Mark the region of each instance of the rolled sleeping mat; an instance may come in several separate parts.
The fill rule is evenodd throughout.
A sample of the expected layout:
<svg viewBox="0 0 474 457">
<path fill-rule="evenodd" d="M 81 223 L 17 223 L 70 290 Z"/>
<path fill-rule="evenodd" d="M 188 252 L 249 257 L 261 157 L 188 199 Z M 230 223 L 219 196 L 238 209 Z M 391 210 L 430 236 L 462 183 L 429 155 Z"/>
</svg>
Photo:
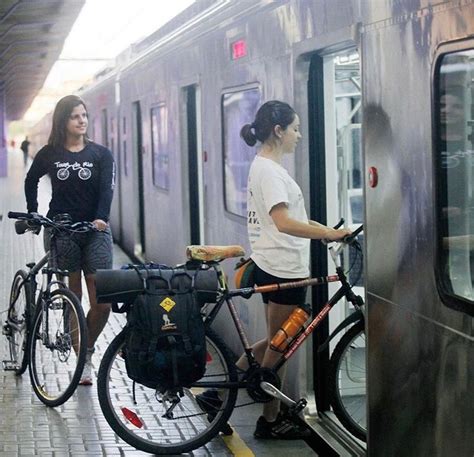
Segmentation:
<svg viewBox="0 0 474 457">
<path fill-rule="evenodd" d="M 138 271 L 134 269 L 115 269 L 97 270 L 95 279 L 97 302 L 102 303 L 132 303 L 138 295 L 147 292 L 152 293 L 160 289 L 171 289 L 175 292 L 185 292 L 191 289 L 194 280 L 194 290 L 198 301 L 201 306 L 207 303 L 214 303 L 217 298 L 217 291 L 219 286 L 217 272 L 213 269 L 195 269 L 176 268 L 172 269 L 142 269 Z"/>
</svg>

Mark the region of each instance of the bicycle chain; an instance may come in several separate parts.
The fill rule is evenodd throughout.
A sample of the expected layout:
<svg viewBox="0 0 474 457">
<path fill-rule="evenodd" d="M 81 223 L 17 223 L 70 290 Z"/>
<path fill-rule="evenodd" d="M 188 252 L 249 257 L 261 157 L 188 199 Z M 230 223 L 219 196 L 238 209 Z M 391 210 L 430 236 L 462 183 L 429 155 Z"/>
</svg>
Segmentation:
<svg viewBox="0 0 474 457">
<path fill-rule="evenodd" d="M 209 413 L 202 411 L 204 412 L 192 414 L 175 417 L 174 416 L 172 420 L 176 420 L 178 419 L 195 417 L 200 416 L 205 414 L 209 414 Z M 234 406 L 233 409 L 239 408 L 257 403 L 256 401 L 252 401 L 254 402 L 250 402 Z M 223 411 L 223 409 L 222 409 L 215 410 L 216 413 L 220 411 Z"/>
</svg>

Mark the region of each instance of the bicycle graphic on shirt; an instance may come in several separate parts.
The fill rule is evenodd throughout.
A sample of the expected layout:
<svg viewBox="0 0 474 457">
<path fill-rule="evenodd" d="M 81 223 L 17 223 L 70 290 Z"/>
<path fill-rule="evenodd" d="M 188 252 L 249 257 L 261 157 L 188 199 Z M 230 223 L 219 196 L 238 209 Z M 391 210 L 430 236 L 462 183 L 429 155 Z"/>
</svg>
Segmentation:
<svg viewBox="0 0 474 457">
<path fill-rule="evenodd" d="M 91 176 L 91 172 L 90 168 L 93 167 L 93 164 L 89 162 L 84 162 L 81 166 L 81 164 L 75 161 L 72 165 L 68 162 L 55 162 L 56 167 L 60 169 L 57 172 L 57 178 L 63 181 L 68 179 L 70 175 L 69 169 L 75 170 L 79 170 L 78 175 L 81 180 L 88 180 Z"/>
</svg>

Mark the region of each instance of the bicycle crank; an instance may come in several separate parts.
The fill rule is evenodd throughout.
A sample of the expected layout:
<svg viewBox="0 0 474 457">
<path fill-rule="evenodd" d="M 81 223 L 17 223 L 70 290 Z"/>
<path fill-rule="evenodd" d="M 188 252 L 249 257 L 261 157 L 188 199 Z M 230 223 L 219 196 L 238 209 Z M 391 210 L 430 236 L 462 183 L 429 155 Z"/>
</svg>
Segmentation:
<svg viewBox="0 0 474 457">
<path fill-rule="evenodd" d="M 261 388 L 263 384 L 267 384 L 279 391 L 281 384 L 280 380 L 277 374 L 268 368 L 260 367 L 251 371 L 251 373 L 246 377 L 247 391 L 251 399 L 257 402 L 267 402 L 273 400 L 275 397 L 270 393 Z"/>
<path fill-rule="evenodd" d="M 305 408 L 307 404 L 307 400 L 303 398 L 297 401 L 291 399 L 270 383 L 263 381 L 260 385 L 261 389 L 269 395 L 279 400 L 283 403 L 289 407 L 289 415 L 297 415 Z"/>
</svg>

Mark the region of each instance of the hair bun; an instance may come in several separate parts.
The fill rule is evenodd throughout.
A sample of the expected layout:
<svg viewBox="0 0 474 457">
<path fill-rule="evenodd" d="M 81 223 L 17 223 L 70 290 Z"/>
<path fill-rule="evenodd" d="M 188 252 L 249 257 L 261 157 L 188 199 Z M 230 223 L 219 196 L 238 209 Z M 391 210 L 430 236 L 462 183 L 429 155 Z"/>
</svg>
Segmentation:
<svg viewBox="0 0 474 457">
<path fill-rule="evenodd" d="M 256 144 L 257 140 L 256 135 L 251 130 L 255 128 L 254 124 L 245 124 L 242 128 L 240 132 L 240 135 L 246 143 L 246 144 L 250 146 L 254 146 Z"/>
</svg>

